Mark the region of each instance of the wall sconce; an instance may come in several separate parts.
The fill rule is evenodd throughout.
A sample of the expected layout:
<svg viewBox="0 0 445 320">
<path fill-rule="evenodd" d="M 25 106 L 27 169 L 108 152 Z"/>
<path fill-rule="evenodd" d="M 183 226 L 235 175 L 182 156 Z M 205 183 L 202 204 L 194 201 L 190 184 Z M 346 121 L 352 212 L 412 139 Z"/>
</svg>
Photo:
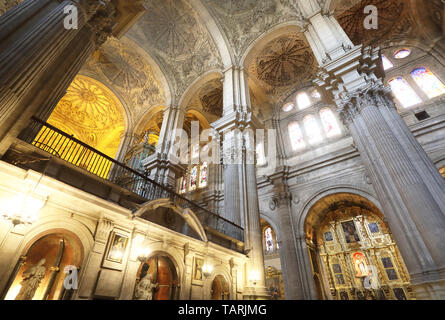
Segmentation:
<svg viewBox="0 0 445 320">
<path fill-rule="evenodd" d="M 212 273 L 213 271 L 213 266 L 211 264 L 205 263 L 207 264 L 204 264 L 202 268 L 203 274 L 207 279 Z"/>
<path fill-rule="evenodd" d="M 249 274 L 249 281 L 255 286 L 260 279 L 260 275 L 259 271 L 251 271 Z"/>
<path fill-rule="evenodd" d="M 28 193 L 13 197 L 8 200 L 1 214 L 2 217 L 7 220 L 10 220 L 14 226 L 22 224 L 26 225 L 34 223 L 39 217 L 39 212 L 44 206 L 46 204 L 47 198 L 39 196 L 30 192 Z"/>
</svg>

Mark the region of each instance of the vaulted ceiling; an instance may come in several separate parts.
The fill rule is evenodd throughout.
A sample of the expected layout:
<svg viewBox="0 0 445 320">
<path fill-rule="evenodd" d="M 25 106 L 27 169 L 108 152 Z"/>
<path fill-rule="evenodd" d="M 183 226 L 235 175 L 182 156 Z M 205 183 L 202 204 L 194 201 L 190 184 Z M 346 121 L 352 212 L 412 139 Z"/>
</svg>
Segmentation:
<svg viewBox="0 0 445 320">
<path fill-rule="evenodd" d="M 278 104 L 295 91 L 309 84 L 316 74 L 317 64 L 302 31 L 302 17 L 296 0 L 144 0 L 145 14 L 121 39 L 112 39 L 90 59 L 82 72 L 109 85 L 126 104 L 134 126 L 152 108 L 171 103 L 179 105 L 187 91 L 193 89 L 192 97 L 187 100 L 187 109 L 200 112 L 210 123 L 222 115 L 222 86 L 221 77 L 214 77 L 198 86 L 194 84 L 211 72 L 222 73 L 230 64 L 239 65 L 250 51 L 254 53 L 247 66 L 252 105 L 258 109 L 256 113 L 265 113 L 267 108 Z M 427 20 L 431 28 L 441 29 L 444 24 L 443 19 L 444 3 L 440 0 L 316 0 L 326 9 L 331 11 L 354 43 L 389 45 L 395 41 L 406 41 L 410 39 L 425 39 L 428 34 L 420 24 L 414 12 L 422 12 L 422 20 Z M 366 31 L 363 26 L 364 7 L 375 4 L 379 13 L 379 29 Z M 259 45 L 260 39 L 266 38 L 272 32 L 290 26 L 296 27 L 290 31 L 281 33 Z"/>
</svg>

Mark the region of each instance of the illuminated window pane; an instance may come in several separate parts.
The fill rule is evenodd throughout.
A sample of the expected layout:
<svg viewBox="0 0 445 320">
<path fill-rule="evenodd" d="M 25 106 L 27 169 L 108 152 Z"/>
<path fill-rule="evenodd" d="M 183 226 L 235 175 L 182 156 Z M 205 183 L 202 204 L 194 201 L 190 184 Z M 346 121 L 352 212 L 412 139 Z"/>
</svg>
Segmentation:
<svg viewBox="0 0 445 320">
<path fill-rule="evenodd" d="M 291 122 L 288 127 L 292 149 L 295 150 L 301 149 L 305 147 L 305 143 L 303 135 L 299 125 L 297 122 Z"/>
<path fill-rule="evenodd" d="M 196 166 L 194 166 L 191 171 L 190 178 L 190 190 L 192 190 L 196 189 L 197 185 L 198 173 L 198 167 Z"/>
<path fill-rule="evenodd" d="M 183 177 L 181 181 L 181 193 L 185 193 L 187 190 L 187 183 L 188 179 L 187 175 Z"/>
<path fill-rule="evenodd" d="M 312 144 L 319 142 L 323 139 L 322 138 L 319 127 L 314 116 L 312 115 L 308 115 L 303 120 L 306 133 L 309 139 L 309 143 Z"/>
<path fill-rule="evenodd" d="M 297 97 L 297 103 L 300 110 L 307 108 L 311 103 L 309 98 L 307 94 L 305 93 L 300 93 Z"/>
<path fill-rule="evenodd" d="M 382 55 L 383 66 L 384 70 L 387 70 L 393 68 L 393 64 L 392 63 L 386 56 Z"/>
<path fill-rule="evenodd" d="M 288 112 L 292 110 L 294 108 L 294 104 L 292 103 L 288 103 L 283 106 L 283 110 L 284 112 Z"/>
<path fill-rule="evenodd" d="M 441 95 L 445 93 L 445 86 L 429 69 L 425 68 L 419 68 L 412 71 L 411 74 L 413 78 L 422 90 L 427 94 L 430 99 Z"/>
<path fill-rule="evenodd" d="M 410 107 L 417 104 L 422 102 L 422 101 L 415 92 L 401 76 L 390 81 L 389 83 L 394 94 L 399 101 L 405 108 Z"/>
<path fill-rule="evenodd" d="M 394 58 L 399 59 L 403 59 L 407 57 L 411 54 L 411 51 L 408 49 L 399 49 L 401 50 L 397 50 L 394 54 Z"/>
<path fill-rule="evenodd" d="M 272 230 L 269 226 L 265 231 L 265 235 L 266 251 L 273 251 L 274 247 L 273 242 Z"/>
<path fill-rule="evenodd" d="M 315 100 L 321 99 L 321 95 L 318 90 L 314 90 L 311 95 L 313 97 L 311 98 L 317 99 Z"/>
<path fill-rule="evenodd" d="M 200 188 L 207 186 L 208 176 L 208 167 L 207 162 L 205 162 L 201 165 L 200 172 L 200 180 L 199 184 Z"/>
<path fill-rule="evenodd" d="M 331 137 L 342 134 L 338 124 L 336 119 L 333 113 L 329 108 L 325 108 L 320 111 L 320 117 L 327 137 Z"/>
<path fill-rule="evenodd" d="M 265 164 L 266 162 L 264 148 L 264 144 L 262 143 L 258 143 L 256 147 L 257 163 L 260 166 Z"/>
</svg>

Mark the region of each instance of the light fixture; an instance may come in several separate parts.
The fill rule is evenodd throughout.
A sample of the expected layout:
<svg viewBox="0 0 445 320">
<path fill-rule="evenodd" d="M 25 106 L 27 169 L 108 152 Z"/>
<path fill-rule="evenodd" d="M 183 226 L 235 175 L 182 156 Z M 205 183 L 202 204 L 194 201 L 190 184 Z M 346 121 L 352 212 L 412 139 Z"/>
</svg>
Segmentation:
<svg viewBox="0 0 445 320">
<path fill-rule="evenodd" d="M 151 252 L 151 250 L 149 248 L 141 246 L 141 247 L 138 248 L 137 253 L 137 258 L 141 263 L 146 262 Z"/>
<path fill-rule="evenodd" d="M 202 268 L 203 274 L 207 279 L 211 274 L 213 271 L 213 266 L 211 264 L 207 263 L 205 264 L 204 264 Z"/>
<path fill-rule="evenodd" d="M 255 270 L 256 271 L 251 271 L 249 274 L 249 281 L 253 283 L 254 287 L 260 279 L 260 275 L 259 271 Z"/>
<path fill-rule="evenodd" d="M 44 206 L 47 200 L 47 199 L 31 192 L 19 195 L 14 197 L 9 198 L 6 202 L 6 204 L 3 208 L 4 211 L 0 214 L 5 220 L 10 220 L 14 226 L 22 224 L 26 225 L 34 223 L 38 218 L 39 212 Z"/>
</svg>

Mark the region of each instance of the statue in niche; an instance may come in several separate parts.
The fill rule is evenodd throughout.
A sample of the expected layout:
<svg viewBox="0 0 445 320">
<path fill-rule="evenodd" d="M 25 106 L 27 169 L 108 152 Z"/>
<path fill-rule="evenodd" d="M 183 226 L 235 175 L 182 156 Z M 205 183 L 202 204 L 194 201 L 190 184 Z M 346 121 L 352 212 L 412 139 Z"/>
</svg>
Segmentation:
<svg viewBox="0 0 445 320">
<path fill-rule="evenodd" d="M 136 286 L 135 295 L 136 300 L 153 300 L 153 289 L 157 288 L 158 284 L 156 284 L 152 283 L 151 279 L 152 275 L 150 274 L 146 274 L 139 282 Z"/>
<path fill-rule="evenodd" d="M 24 271 L 23 275 L 23 279 L 21 283 L 21 287 L 20 291 L 15 300 L 32 300 L 46 273 L 46 267 L 43 265 L 46 263 L 46 259 L 41 259 L 36 265 L 31 267 L 25 271 Z"/>
</svg>

